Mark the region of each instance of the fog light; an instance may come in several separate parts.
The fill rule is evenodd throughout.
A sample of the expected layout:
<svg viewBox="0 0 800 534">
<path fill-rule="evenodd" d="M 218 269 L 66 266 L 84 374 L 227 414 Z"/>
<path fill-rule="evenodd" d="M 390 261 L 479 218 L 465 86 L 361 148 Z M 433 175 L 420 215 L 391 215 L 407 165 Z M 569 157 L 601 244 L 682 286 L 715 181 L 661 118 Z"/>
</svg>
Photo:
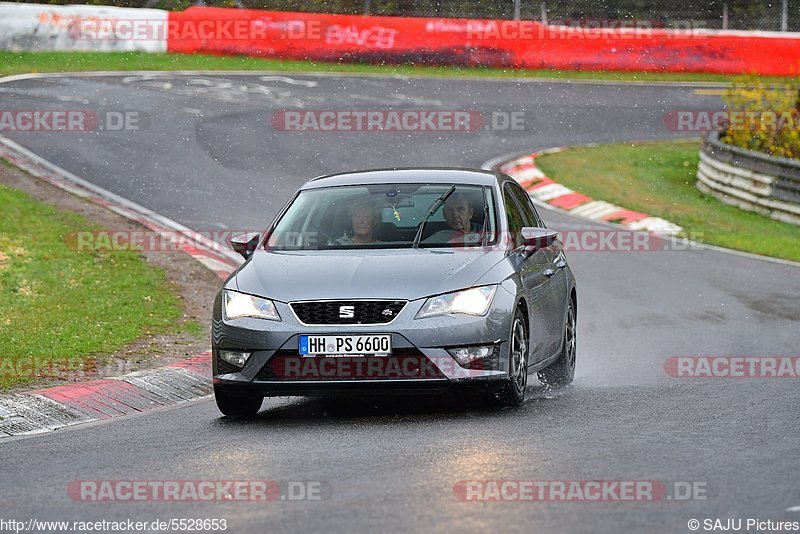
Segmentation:
<svg viewBox="0 0 800 534">
<path fill-rule="evenodd" d="M 219 357 L 223 360 L 231 364 L 240 368 L 243 368 L 251 354 L 250 352 L 231 351 L 219 350 Z"/>
<path fill-rule="evenodd" d="M 494 346 L 490 345 L 491 346 L 477 346 L 453 348 L 447 349 L 448 353 L 462 366 L 467 366 L 474 361 L 486 358 L 492 355 L 494 351 Z"/>
</svg>

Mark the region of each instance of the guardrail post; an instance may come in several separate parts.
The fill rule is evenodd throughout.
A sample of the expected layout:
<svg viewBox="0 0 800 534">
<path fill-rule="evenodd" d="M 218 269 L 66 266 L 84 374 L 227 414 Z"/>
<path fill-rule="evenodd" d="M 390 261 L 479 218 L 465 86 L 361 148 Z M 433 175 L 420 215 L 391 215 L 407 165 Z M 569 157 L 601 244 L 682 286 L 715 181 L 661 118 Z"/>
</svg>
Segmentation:
<svg viewBox="0 0 800 534">
<path fill-rule="evenodd" d="M 788 0 L 782 0 L 781 25 L 781 31 L 785 32 L 788 31 Z"/>
</svg>

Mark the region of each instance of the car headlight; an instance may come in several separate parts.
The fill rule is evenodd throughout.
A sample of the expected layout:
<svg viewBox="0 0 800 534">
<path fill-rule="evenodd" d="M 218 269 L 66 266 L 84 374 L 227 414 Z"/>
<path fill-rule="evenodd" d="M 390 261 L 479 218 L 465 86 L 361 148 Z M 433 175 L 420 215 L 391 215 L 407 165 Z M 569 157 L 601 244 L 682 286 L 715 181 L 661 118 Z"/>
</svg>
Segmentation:
<svg viewBox="0 0 800 534">
<path fill-rule="evenodd" d="M 282 320 L 281 319 L 274 304 L 271 300 L 229 290 L 224 290 L 223 305 L 223 315 L 225 319 L 235 319 L 244 317 L 248 317 L 278 321 Z"/>
<path fill-rule="evenodd" d="M 493 299 L 496 289 L 496 285 L 472 288 L 429 298 L 424 304 L 416 316 L 417 319 L 441 315 L 454 314 L 463 314 L 479 316 L 485 315 L 488 311 Z"/>
</svg>

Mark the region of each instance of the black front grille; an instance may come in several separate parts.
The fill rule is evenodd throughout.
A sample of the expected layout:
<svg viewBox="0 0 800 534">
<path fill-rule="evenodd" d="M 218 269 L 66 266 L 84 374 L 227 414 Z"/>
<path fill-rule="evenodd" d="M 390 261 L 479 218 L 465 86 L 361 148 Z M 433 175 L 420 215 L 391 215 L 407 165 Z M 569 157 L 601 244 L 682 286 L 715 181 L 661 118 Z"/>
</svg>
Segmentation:
<svg viewBox="0 0 800 534">
<path fill-rule="evenodd" d="M 384 324 L 390 322 L 401 312 L 407 301 L 390 301 L 386 300 L 374 301 L 343 301 L 314 301 L 290 303 L 293 310 L 301 322 L 310 325 L 340 325 L 363 324 Z"/>
</svg>

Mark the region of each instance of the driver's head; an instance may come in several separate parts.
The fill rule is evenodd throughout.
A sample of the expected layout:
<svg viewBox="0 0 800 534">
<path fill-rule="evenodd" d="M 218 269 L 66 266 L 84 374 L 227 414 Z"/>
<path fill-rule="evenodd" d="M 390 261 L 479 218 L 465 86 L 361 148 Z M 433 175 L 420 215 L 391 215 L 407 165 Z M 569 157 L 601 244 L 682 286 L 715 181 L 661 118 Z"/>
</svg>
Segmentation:
<svg viewBox="0 0 800 534">
<path fill-rule="evenodd" d="M 462 193 L 455 192 L 446 201 L 444 207 L 444 216 L 449 226 L 454 230 L 463 232 L 467 232 L 471 230 L 471 220 L 474 210 L 467 197 Z"/>
</svg>

